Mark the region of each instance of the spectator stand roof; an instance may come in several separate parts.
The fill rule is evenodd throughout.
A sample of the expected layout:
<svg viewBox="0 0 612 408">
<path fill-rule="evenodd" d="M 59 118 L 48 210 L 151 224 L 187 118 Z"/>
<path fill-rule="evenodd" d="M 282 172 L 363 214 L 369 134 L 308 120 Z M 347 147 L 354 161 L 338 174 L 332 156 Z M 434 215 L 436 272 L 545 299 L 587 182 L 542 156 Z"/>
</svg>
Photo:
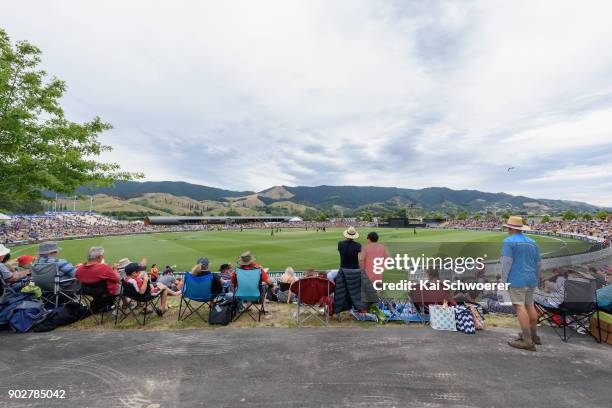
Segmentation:
<svg viewBox="0 0 612 408">
<path fill-rule="evenodd" d="M 288 216 L 147 216 L 144 220 L 145 224 L 150 225 L 169 225 L 192 224 L 205 224 L 209 223 L 213 224 L 230 223 L 259 222 L 288 222 L 293 221 L 298 217 Z"/>
</svg>

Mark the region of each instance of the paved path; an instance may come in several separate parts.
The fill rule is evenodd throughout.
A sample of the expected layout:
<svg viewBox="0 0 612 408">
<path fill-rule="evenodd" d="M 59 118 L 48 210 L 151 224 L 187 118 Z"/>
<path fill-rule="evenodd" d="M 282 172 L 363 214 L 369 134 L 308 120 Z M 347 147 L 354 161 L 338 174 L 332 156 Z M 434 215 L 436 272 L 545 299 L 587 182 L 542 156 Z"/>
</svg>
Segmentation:
<svg viewBox="0 0 612 408">
<path fill-rule="evenodd" d="M 363 329 L 234 329 L 167 331 L 83 331 L 59 330 L 44 334 L 0 334 L 2 349 L 0 363 L 0 407 L 26 406 L 117 407 L 195 406 L 214 407 L 304 407 L 317 406 L 384 407 L 425 406 L 486 407 L 495 406 L 610 407 L 610 386 L 612 382 L 612 347 L 598 344 L 585 337 L 573 339 L 565 345 L 551 332 L 543 333 L 545 344 L 536 354 L 512 349 L 504 344 L 511 331 L 494 328 L 473 336 L 449 332 L 435 332 L 427 328 L 387 328 Z M 66 400 L 8 400 L 8 389 L 65 389 Z"/>
</svg>

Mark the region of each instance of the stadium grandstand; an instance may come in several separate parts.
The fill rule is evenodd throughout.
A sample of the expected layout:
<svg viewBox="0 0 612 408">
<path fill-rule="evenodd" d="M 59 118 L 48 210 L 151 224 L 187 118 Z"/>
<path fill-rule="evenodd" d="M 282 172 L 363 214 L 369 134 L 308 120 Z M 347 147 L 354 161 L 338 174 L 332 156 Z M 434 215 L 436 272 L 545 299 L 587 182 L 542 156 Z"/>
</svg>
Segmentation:
<svg viewBox="0 0 612 408">
<path fill-rule="evenodd" d="M 196 224 L 232 224 L 255 223 L 291 222 L 301 222 L 302 218 L 291 216 L 146 216 L 144 220 L 145 225 L 173 225 Z"/>
</svg>

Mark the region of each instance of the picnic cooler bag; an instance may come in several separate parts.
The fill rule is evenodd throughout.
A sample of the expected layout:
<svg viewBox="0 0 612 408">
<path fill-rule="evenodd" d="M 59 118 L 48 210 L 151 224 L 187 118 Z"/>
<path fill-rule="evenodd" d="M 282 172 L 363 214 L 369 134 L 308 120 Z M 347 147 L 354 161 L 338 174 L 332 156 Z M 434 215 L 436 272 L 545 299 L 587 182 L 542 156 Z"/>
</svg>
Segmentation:
<svg viewBox="0 0 612 408">
<path fill-rule="evenodd" d="M 432 329 L 439 330 L 457 331 L 456 322 L 455 313 L 454 308 L 446 305 L 429 305 L 430 324 Z"/>
<path fill-rule="evenodd" d="M 231 300 L 227 300 L 219 303 L 214 304 L 210 310 L 209 317 L 209 324 L 228 325 L 233 319 L 235 315 L 236 306 L 235 302 Z"/>
<path fill-rule="evenodd" d="M 599 320 L 601 328 L 601 341 L 608 344 L 612 345 L 612 314 L 604 313 L 606 312 L 599 311 Z M 597 316 L 598 315 L 594 314 L 591 319 L 590 329 L 592 334 L 595 338 L 599 339 L 599 333 L 600 331 L 597 325 Z"/>
</svg>

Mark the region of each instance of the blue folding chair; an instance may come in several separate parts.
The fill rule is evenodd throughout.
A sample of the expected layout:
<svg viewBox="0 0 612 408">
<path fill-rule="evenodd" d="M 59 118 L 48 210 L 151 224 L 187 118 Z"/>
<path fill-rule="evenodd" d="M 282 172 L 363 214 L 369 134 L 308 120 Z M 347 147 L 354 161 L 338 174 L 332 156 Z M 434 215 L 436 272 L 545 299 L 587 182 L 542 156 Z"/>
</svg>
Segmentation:
<svg viewBox="0 0 612 408">
<path fill-rule="evenodd" d="M 262 270 L 260 269 L 245 270 L 241 269 L 236 269 L 237 288 L 235 290 L 234 298 L 239 302 L 249 302 L 241 312 L 239 310 L 234 320 L 235 322 L 242 314 L 246 313 L 254 320 L 261 321 L 261 315 L 265 313 L 264 306 L 264 293 L 261 289 L 261 280 Z M 256 320 L 251 308 L 257 309 L 258 317 Z"/>
<path fill-rule="evenodd" d="M 196 313 L 202 320 L 207 321 L 207 319 L 200 313 L 200 309 L 206 305 L 209 307 L 209 313 L 213 305 L 215 297 L 212 293 L 212 286 L 213 274 L 211 273 L 201 276 L 196 276 L 186 272 L 184 279 L 180 302 L 178 320 L 184 320 Z M 198 306 L 192 305 L 192 302 L 196 302 L 200 303 Z"/>
</svg>

